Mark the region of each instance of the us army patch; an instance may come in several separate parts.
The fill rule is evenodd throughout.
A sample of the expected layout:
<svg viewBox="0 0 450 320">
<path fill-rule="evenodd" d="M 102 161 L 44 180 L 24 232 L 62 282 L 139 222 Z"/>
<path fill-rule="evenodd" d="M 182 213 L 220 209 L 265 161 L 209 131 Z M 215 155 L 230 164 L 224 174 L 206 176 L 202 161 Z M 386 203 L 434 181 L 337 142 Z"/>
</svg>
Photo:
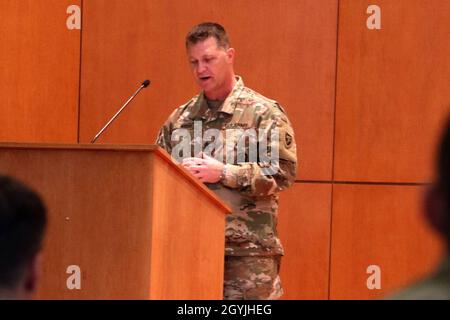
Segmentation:
<svg viewBox="0 0 450 320">
<path fill-rule="evenodd" d="M 292 135 L 288 134 L 290 133 L 285 132 L 285 141 L 284 139 L 285 146 L 287 149 L 291 148 L 293 144 L 293 139 Z"/>
<path fill-rule="evenodd" d="M 249 128 L 249 124 L 247 123 L 231 123 L 226 126 L 226 129 L 244 129 Z"/>
</svg>

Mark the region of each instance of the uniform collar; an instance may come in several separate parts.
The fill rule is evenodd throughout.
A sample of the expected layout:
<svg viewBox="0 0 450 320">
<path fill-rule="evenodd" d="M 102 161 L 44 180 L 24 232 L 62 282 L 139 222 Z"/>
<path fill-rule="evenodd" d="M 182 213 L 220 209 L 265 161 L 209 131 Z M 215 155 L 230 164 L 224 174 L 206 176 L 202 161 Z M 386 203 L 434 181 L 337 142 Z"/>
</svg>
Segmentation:
<svg viewBox="0 0 450 320">
<path fill-rule="evenodd" d="M 225 100 L 221 107 L 216 111 L 226 113 L 231 115 L 234 111 L 236 106 L 235 100 L 241 93 L 244 88 L 244 84 L 241 76 L 236 76 L 236 82 L 232 90 Z M 194 104 L 189 116 L 192 119 L 200 118 L 202 116 L 198 113 L 202 113 L 207 105 L 206 99 L 203 90 L 198 96 L 198 97 Z"/>
<path fill-rule="evenodd" d="M 223 112 L 229 114 L 233 114 L 236 107 L 236 98 L 240 96 L 241 93 L 244 88 L 244 83 L 241 77 L 240 76 L 236 76 L 236 82 L 234 87 L 230 94 L 227 97 L 222 105 L 219 109 L 218 112 Z"/>
</svg>

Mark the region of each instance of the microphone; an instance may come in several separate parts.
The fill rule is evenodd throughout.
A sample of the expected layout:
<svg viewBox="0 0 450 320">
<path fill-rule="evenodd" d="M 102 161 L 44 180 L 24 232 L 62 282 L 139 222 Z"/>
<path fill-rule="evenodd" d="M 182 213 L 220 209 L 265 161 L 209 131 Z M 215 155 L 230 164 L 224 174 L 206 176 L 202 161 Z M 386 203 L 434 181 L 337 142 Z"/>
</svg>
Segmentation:
<svg viewBox="0 0 450 320">
<path fill-rule="evenodd" d="M 119 110 L 108 122 L 96 135 L 92 140 L 91 143 L 95 143 L 96 141 L 109 126 L 118 116 L 126 107 L 139 93 L 142 89 L 148 87 L 150 84 L 150 80 L 144 80 L 138 90 L 131 96 L 128 100 Z"/>
</svg>

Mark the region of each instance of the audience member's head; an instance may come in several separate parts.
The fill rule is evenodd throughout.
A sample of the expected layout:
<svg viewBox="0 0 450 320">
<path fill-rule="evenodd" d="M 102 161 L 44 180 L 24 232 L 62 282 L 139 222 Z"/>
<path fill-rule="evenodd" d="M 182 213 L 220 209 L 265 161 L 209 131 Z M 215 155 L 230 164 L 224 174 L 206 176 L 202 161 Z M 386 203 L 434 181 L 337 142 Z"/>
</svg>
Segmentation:
<svg viewBox="0 0 450 320">
<path fill-rule="evenodd" d="M 424 212 L 427 220 L 430 224 L 443 238 L 447 240 L 447 254 L 444 258 L 439 267 L 427 276 L 392 295 L 388 296 L 387 299 L 400 300 L 446 300 L 450 299 L 450 284 L 448 280 L 450 276 L 450 192 L 450 118 L 449 116 L 439 145 L 438 153 L 436 159 L 436 177 L 426 194 Z"/>
<path fill-rule="evenodd" d="M 44 205 L 39 196 L 28 187 L 16 180 L 10 177 L 0 175 L 0 299 L 29 299 L 35 291 L 39 272 L 40 251 L 46 225 L 46 210 Z"/>
<path fill-rule="evenodd" d="M 427 219 L 434 228 L 436 230 L 447 240 L 447 244 L 450 245 L 450 118 L 449 116 L 445 127 L 440 145 L 437 160 L 437 177 L 435 182 L 428 192 L 426 199 L 426 207 L 425 211 Z M 450 246 L 447 247 L 450 251 Z"/>
</svg>

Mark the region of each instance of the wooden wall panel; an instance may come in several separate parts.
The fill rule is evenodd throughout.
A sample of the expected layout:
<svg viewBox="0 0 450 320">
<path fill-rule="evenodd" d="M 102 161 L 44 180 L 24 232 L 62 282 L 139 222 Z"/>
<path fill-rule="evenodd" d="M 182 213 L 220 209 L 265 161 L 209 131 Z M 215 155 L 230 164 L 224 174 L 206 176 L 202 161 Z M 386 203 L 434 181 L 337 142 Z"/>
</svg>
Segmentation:
<svg viewBox="0 0 450 320">
<path fill-rule="evenodd" d="M 88 142 L 144 79 L 149 78 L 153 84 L 136 99 L 99 141 L 113 143 L 153 143 L 159 128 L 174 108 L 188 101 L 198 90 L 190 73 L 185 55 L 184 38 L 191 26 L 203 21 L 218 21 L 228 29 L 233 46 L 237 49 L 236 66 L 237 74 L 242 75 L 247 85 L 280 102 L 288 112 L 296 131 L 300 163 L 299 177 L 306 179 L 331 179 L 334 90 L 336 51 L 337 0 L 287 0 L 274 2 L 269 0 L 233 1 L 218 0 L 212 1 L 165 1 L 147 0 L 133 1 L 105 0 L 91 0 L 84 3 L 80 131 L 82 142 Z"/>
<path fill-rule="evenodd" d="M 296 183 L 295 185 L 280 194 L 279 229 L 281 240 L 285 248 L 285 253 L 281 265 L 281 278 L 285 293 L 282 299 L 328 299 L 330 242 L 331 206 L 331 184 L 304 184 Z"/>
<path fill-rule="evenodd" d="M 79 5 L 81 0 L 25 0 L 21 1 L 9 0 L 1 0 L 0 5 L 0 95 L 1 99 L 0 108 L 0 141 L 35 142 L 77 142 L 78 126 L 78 108 L 80 48 L 80 30 L 67 30 L 66 21 L 69 16 L 66 12 L 68 5 Z"/>
<path fill-rule="evenodd" d="M 444 115 L 450 111 L 450 40 L 449 1 L 399 0 L 395 1 L 383 0 L 372 1 L 364 0 L 341 0 L 339 12 L 339 35 L 336 119 L 335 179 L 349 181 L 425 182 L 431 178 L 435 143 Z M 366 26 L 366 19 L 370 16 L 365 12 L 370 4 L 377 4 L 381 9 L 381 30 L 369 30 Z"/>
<path fill-rule="evenodd" d="M 358 299 L 379 298 L 415 280 L 424 275 L 434 267 L 439 260 L 442 249 L 438 238 L 425 222 L 420 202 L 423 187 L 407 186 L 334 185 L 333 197 L 330 295 L 331 299 Z M 369 265 L 375 265 L 381 267 L 381 289 L 368 290 L 367 281 L 370 275 L 366 273 Z"/>
</svg>

